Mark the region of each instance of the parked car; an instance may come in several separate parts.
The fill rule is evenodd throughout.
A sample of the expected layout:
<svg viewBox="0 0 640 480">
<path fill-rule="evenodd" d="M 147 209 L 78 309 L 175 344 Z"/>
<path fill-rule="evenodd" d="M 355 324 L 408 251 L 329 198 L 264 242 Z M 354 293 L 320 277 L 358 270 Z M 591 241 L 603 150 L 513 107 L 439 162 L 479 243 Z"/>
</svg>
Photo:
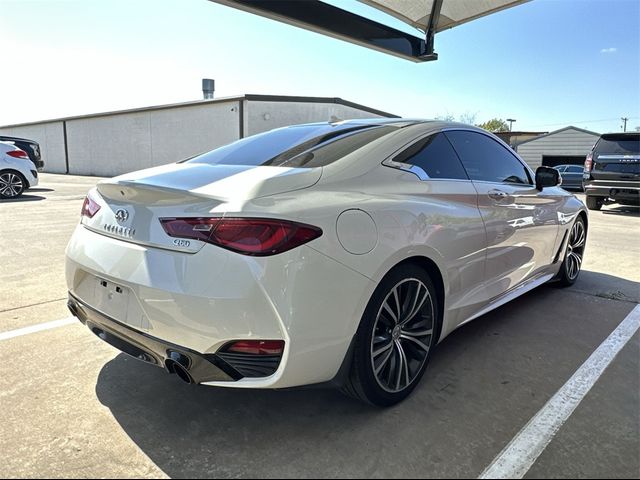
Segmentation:
<svg viewBox="0 0 640 480">
<path fill-rule="evenodd" d="M 5 142 L 0 142 L 0 199 L 4 199 L 15 198 L 21 196 L 25 190 L 34 187 L 38 184 L 38 173 L 35 169 L 33 164 L 26 153 L 13 145 Z"/>
<path fill-rule="evenodd" d="M 589 209 L 599 211 L 604 204 L 617 203 L 624 205 L 640 205 L 640 133 L 630 133 L 615 133 L 602 135 L 585 161 L 583 185 L 586 195 L 586 202 Z"/>
<path fill-rule="evenodd" d="M 29 158 L 34 164 L 36 171 L 42 172 L 44 167 L 44 162 L 41 155 L 40 145 L 35 141 L 17 137 L 3 136 L 0 135 L 0 142 L 5 142 L 13 145 L 27 153 Z"/>
<path fill-rule="evenodd" d="M 96 336 L 134 357 L 167 370 L 189 383 L 226 387 L 276 389 L 315 384 L 339 385 L 344 392 L 373 405 L 388 406 L 405 399 L 419 383 L 435 345 L 458 327 L 551 280 L 570 286 L 579 275 L 587 236 L 586 207 L 574 196 L 559 186 L 559 172 L 542 166 L 535 174 L 507 144 L 482 129 L 454 123 L 384 119 L 312 124 L 283 128 L 243 139 L 186 161 L 101 181 L 86 197 L 80 222 L 68 245 L 66 265 L 70 309 Z"/>
<path fill-rule="evenodd" d="M 554 168 L 560 172 L 562 180 L 562 187 L 566 189 L 576 189 L 582 191 L 583 187 L 583 166 L 575 165 L 559 165 Z"/>
</svg>

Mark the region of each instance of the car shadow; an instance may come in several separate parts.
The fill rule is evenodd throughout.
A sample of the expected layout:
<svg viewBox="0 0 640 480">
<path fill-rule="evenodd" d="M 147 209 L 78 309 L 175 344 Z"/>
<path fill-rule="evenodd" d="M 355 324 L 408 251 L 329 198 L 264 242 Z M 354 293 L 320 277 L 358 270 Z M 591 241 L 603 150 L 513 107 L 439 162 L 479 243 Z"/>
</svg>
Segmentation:
<svg viewBox="0 0 640 480">
<path fill-rule="evenodd" d="M 41 193 L 42 192 L 53 192 L 56 190 L 49 188 L 41 188 L 37 187 L 35 188 L 31 188 L 30 187 L 29 192 L 37 192 Z"/>
<path fill-rule="evenodd" d="M 569 290 L 590 294 L 601 298 L 626 301 L 640 303 L 640 283 L 619 277 L 597 272 L 582 270 L 575 284 Z"/>
<path fill-rule="evenodd" d="M 15 203 L 28 202 L 45 200 L 46 198 L 42 196 L 26 194 L 24 194 L 19 197 L 16 198 L 0 199 L 0 203 Z"/>
<path fill-rule="evenodd" d="M 532 390 L 533 376 L 541 375 L 546 385 L 551 374 L 542 367 L 534 373 L 501 373 L 524 363 L 527 372 L 543 358 L 542 364 L 553 372 L 560 370 L 560 386 L 573 371 L 561 358 L 567 350 L 566 334 L 559 332 L 563 324 L 572 328 L 580 312 L 562 300 L 567 292 L 547 284 L 459 329 L 442 342 L 435 351 L 425 377 L 412 397 L 392 408 L 380 409 L 365 405 L 331 390 L 305 389 L 278 391 L 241 390 L 190 386 L 154 367 L 120 354 L 102 368 L 97 379 L 96 393 L 100 402 L 109 409 L 124 431 L 169 478 L 253 477 L 286 478 L 419 476 L 425 478 L 447 476 L 468 477 L 481 471 L 501 447 L 481 449 L 494 424 L 506 421 L 506 415 L 527 408 L 537 411 L 554 391 Z M 543 345 L 552 340 L 560 342 L 543 356 L 536 335 L 541 335 Z M 529 416 L 526 411 L 523 419 L 515 418 L 515 424 L 498 428 L 516 431 Z M 608 275 L 585 275 L 589 281 L 609 282 Z M 577 290 L 572 299 L 579 305 L 583 296 Z M 470 447 L 460 450 L 461 440 Z"/>
<path fill-rule="evenodd" d="M 615 205 L 615 206 L 605 207 L 601 210 L 603 214 L 608 215 L 634 216 L 640 216 L 640 206 Z"/>
<path fill-rule="evenodd" d="M 254 391 L 189 386 L 158 368 L 144 364 L 122 354 L 104 366 L 100 373 L 96 389 L 100 402 L 108 407 L 125 432 L 163 472 L 171 478 L 214 478 L 218 477 L 255 476 L 274 477 L 273 466 L 268 458 L 279 459 L 283 466 L 294 462 L 309 445 L 323 439 L 330 442 L 331 432 L 357 431 L 364 425 L 375 421 L 381 411 L 360 404 L 334 391 L 326 390 Z M 263 472 L 262 474 L 242 475 L 242 471 Z M 262 468 L 255 464 L 261 461 L 265 462 Z"/>
</svg>

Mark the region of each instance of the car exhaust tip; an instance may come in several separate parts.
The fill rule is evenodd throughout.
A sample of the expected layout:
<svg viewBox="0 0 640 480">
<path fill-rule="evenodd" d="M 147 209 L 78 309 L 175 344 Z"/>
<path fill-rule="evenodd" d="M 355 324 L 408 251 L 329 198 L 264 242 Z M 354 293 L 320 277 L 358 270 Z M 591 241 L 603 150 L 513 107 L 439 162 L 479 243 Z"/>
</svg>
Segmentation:
<svg viewBox="0 0 640 480">
<path fill-rule="evenodd" d="M 178 364 L 177 363 L 174 369 L 176 375 L 184 382 L 191 385 L 195 383 L 192 378 L 190 374 L 188 372 L 182 365 Z"/>
<path fill-rule="evenodd" d="M 77 307 L 75 303 L 71 301 L 68 301 L 67 305 L 68 309 L 73 316 L 77 318 L 78 318 L 78 311 Z"/>
<path fill-rule="evenodd" d="M 179 363 L 170 359 L 166 361 L 166 368 L 169 373 L 174 374 L 184 382 L 191 385 L 195 383 L 193 379 L 185 367 Z"/>
</svg>

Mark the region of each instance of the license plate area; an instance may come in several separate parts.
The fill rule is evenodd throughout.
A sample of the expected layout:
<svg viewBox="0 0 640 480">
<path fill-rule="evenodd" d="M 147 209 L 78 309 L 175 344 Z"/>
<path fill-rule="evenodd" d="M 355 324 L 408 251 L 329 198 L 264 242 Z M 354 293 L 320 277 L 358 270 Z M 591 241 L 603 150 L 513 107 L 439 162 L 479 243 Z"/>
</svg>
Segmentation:
<svg viewBox="0 0 640 480">
<path fill-rule="evenodd" d="M 94 301 L 94 307 L 101 312 L 114 319 L 122 322 L 126 322 L 130 298 L 130 290 L 126 287 L 97 277 L 95 278 Z"/>
</svg>

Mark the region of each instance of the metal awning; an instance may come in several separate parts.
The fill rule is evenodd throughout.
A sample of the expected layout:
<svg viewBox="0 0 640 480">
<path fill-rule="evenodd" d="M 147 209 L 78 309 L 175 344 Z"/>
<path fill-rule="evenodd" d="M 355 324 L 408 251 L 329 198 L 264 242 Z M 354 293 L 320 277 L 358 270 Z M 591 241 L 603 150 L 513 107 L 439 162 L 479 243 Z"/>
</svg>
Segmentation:
<svg viewBox="0 0 640 480">
<path fill-rule="evenodd" d="M 436 33 L 496 12 L 522 4 L 530 0 L 359 0 L 363 3 L 384 12 L 421 31 L 424 36 L 417 36 L 317 0 L 209 0 L 289 24 L 417 62 L 421 62 L 438 59 L 434 49 L 434 38 Z"/>
<path fill-rule="evenodd" d="M 443 0 L 434 31 L 439 32 L 496 12 L 505 9 L 524 3 L 529 0 Z M 362 2 L 385 12 L 425 32 L 429 25 L 431 13 L 438 0 L 359 0 Z"/>
</svg>

